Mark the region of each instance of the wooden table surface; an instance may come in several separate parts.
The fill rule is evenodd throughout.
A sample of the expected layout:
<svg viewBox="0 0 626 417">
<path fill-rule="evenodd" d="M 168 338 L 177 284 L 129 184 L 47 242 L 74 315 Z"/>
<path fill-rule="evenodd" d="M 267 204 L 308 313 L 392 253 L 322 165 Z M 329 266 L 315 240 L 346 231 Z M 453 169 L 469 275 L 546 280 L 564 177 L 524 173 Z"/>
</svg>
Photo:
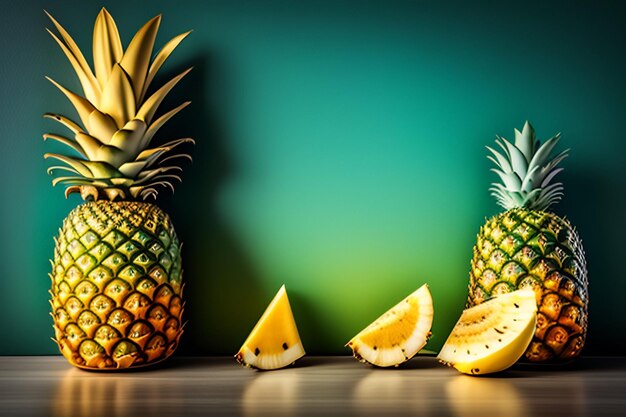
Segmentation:
<svg viewBox="0 0 626 417">
<path fill-rule="evenodd" d="M 358 363 L 349 357 L 304 357 L 296 366 L 278 371 L 262 372 L 242 368 L 231 358 L 174 358 L 158 369 L 123 373 L 95 373 L 74 369 L 58 356 L 45 357 L 0 357 L 0 416 L 114 417 L 181 416 L 375 416 L 411 415 L 428 416 L 495 416 L 510 417 L 533 416 L 626 416 L 626 358 L 582 358 L 568 366 L 522 365 L 493 377 L 474 377 L 462 375 L 437 363 L 433 357 L 417 357 L 398 369 L 377 369 Z"/>
</svg>

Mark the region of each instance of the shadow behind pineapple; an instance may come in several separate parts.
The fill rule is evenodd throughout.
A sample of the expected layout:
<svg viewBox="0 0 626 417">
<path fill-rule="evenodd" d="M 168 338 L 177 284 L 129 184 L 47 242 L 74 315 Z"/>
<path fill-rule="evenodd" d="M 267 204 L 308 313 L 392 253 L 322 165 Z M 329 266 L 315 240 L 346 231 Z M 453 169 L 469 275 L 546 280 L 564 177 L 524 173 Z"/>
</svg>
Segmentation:
<svg viewBox="0 0 626 417">
<path fill-rule="evenodd" d="M 69 137 L 45 133 L 44 139 L 60 142 L 71 150 L 66 154 L 47 153 L 44 157 L 62 163 L 47 169 L 50 174 L 63 173 L 53 178 L 53 185 L 65 185 L 65 194 L 79 193 L 85 202 L 74 209 L 65 219 L 57 237 L 51 275 L 51 302 L 56 340 L 62 353 L 71 364 L 86 369 L 121 369 L 152 364 L 165 359 L 175 351 L 182 333 L 183 291 L 180 243 L 168 215 L 157 206 L 143 200 L 157 195 L 159 187 L 173 188 L 172 182 L 181 180 L 179 162 L 191 158 L 188 154 L 172 152 L 181 145 L 194 142 L 191 138 L 176 139 L 156 146 L 152 141 L 159 128 L 190 103 L 186 102 L 156 118 L 155 114 L 164 97 L 190 70 L 185 71 L 149 94 L 148 88 L 163 63 L 189 32 L 174 37 L 150 60 L 161 17 L 152 18 L 137 32 L 124 51 L 116 25 L 104 7 L 96 18 L 93 37 L 93 71 L 74 41 L 59 23 L 49 15 L 60 36 L 48 31 L 69 60 L 81 83 L 83 95 L 76 94 L 48 78 L 70 101 L 78 113 L 80 124 L 62 115 L 48 114 L 44 116 L 58 122 L 72 133 Z"/>
</svg>

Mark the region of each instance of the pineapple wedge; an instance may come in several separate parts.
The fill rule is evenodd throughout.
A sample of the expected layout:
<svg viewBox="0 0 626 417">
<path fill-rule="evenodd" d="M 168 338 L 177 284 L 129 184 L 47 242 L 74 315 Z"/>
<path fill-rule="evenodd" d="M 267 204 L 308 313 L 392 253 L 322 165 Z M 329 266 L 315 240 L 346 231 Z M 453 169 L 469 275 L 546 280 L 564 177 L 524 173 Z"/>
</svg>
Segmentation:
<svg viewBox="0 0 626 417">
<path fill-rule="evenodd" d="M 345 345 L 352 349 L 354 357 L 361 362 L 368 363 L 381 367 L 396 366 L 410 359 L 425 346 L 430 336 L 433 318 L 433 301 L 426 283 L 418 289 L 385 313 L 359 333 Z"/>
<path fill-rule="evenodd" d="M 532 339 L 535 332 L 537 316 L 537 307 L 534 290 L 524 289 L 501 295 L 474 307 L 465 310 L 442 348 L 437 358 L 443 363 L 454 367 L 462 373 L 474 375 L 499 372 L 510 367 L 523 355 Z"/>
<path fill-rule="evenodd" d="M 304 351 L 290 305 L 284 284 L 278 292 L 253 329 L 235 357 L 239 363 L 247 367 L 255 368 L 263 370 L 270 370 L 282 368 L 294 363 L 298 359 L 305 355 Z"/>
</svg>

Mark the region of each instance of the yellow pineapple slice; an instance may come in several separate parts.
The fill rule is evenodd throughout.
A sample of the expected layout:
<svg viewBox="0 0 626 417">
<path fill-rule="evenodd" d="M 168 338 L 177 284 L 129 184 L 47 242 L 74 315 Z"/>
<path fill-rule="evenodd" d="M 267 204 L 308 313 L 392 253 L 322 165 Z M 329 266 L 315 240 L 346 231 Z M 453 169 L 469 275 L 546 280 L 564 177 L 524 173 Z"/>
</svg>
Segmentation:
<svg viewBox="0 0 626 417">
<path fill-rule="evenodd" d="M 238 362 L 245 366 L 265 370 L 279 369 L 289 365 L 306 354 L 302 345 L 284 285 L 283 285 L 267 308 L 238 352 L 235 356 Z"/>
<path fill-rule="evenodd" d="M 531 289 L 523 289 L 500 295 L 483 303 L 465 310 L 463 312 L 437 357 L 441 362 L 454 367 L 461 372 L 472 375 L 493 373 L 504 370 L 513 365 L 523 355 L 534 336 L 537 319 L 537 308 L 535 292 Z"/>
<path fill-rule="evenodd" d="M 427 283 L 418 289 L 385 313 L 359 333 L 346 345 L 352 349 L 354 357 L 359 361 L 369 363 L 381 367 L 396 366 L 410 359 L 425 346 L 430 336 L 433 318 L 433 304 Z"/>
</svg>

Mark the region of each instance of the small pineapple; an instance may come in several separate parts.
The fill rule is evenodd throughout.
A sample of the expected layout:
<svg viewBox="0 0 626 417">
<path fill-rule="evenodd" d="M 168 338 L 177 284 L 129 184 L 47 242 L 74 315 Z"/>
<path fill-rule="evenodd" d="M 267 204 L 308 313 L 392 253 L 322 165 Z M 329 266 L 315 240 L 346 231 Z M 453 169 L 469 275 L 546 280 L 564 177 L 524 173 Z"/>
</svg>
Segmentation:
<svg viewBox="0 0 626 417">
<path fill-rule="evenodd" d="M 491 154 L 487 157 L 497 166 L 492 169 L 500 178 L 503 183 L 493 183 L 490 191 L 497 201 L 506 211 L 488 219 L 479 231 L 471 265 L 468 302 L 468 307 L 480 304 L 495 295 L 523 288 L 531 288 L 535 291 L 538 308 L 537 325 L 534 337 L 525 353 L 525 358 L 530 361 L 541 362 L 571 359 L 579 355 L 585 341 L 588 318 L 588 284 L 586 264 L 581 240 L 576 231 L 567 220 L 547 211 L 552 204 L 558 202 L 563 194 L 563 184 L 551 181 L 564 169 L 557 166 L 567 155 L 568 149 L 552 157 L 552 153 L 560 138 L 560 133 L 541 144 L 535 137 L 534 129 L 527 121 L 522 131 L 515 130 L 515 144 L 498 136 L 496 142 L 502 150 L 497 150 L 487 147 Z"/>
<path fill-rule="evenodd" d="M 67 186 L 65 194 L 80 193 L 85 202 L 73 210 L 64 221 L 58 235 L 52 263 L 50 299 L 56 341 L 62 353 L 71 364 L 85 369 L 118 369 L 147 365 L 166 359 L 175 351 L 182 332 L 183 291 L 180 243 L 168 215 L 155 205 L 142 200 L 156 196 L 158 187 L 173 188 L 172 181 L 182 179 L 176 173 L 183 170 L 174 161 L 191 158 L 187 154 L 170 152 L 180 145 L 194 142 L 190 137 L 155 146 L 152 142 L 155 133 L 173 116 L 190 103 L 184 103 L 155 119 L 155 114 L 162 100 L 189 70 L 175 77 L 153 93 L 147 94 L 150 84 L 163 63 L 189 32 L 174 37 L 159 51 L 151 62 L 153 48 L 161 17 L 152 18 L 139 30 L 124 51 L 115 22 L 104 7 L 95 20 L 93 41 L 94 73 L 72 38 L 52 16 L 48 15 L 61 37 L 48 30 L 75 69 L 85 96 L 78 95 L 48 78 L 70 101 L 77 111 L 81 124 L 55 113 L 43 116 L 57 121 L 72 132 L 72 138 L 47 133 L 43 138 L 58 141 L 72 150 L 67 154 L 47 153 L 44 157 L 63 163 L 48 169 L 49 174 L 59 171 L 69 174 L 54 178 L 53 183 Z"/>
</svg>

